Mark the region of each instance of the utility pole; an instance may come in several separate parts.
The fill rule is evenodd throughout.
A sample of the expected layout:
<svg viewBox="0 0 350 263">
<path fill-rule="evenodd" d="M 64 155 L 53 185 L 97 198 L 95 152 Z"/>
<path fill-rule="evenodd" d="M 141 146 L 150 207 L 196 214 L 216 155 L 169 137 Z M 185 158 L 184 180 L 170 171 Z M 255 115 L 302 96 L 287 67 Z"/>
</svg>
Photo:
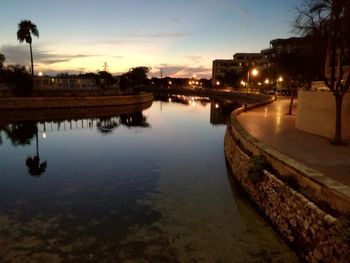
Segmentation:
<svg viewBox="0 0 350 263">
<path fill-rule="evenodd" d="M 106 73 L 109 67 L 107 63 L 108 62 L 104 62 L 103 67 L 103 69 Z"/>
</svg>

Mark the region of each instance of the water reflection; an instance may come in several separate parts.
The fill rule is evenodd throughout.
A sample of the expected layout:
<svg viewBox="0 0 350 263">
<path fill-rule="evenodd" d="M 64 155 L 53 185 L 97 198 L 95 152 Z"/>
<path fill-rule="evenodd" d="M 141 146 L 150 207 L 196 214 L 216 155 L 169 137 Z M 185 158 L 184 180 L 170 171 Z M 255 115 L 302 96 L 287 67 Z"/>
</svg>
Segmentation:
<svg viewBox="0 0 350 263">
<path fill-rule="evenodd" d="M 26 121 L 24 122 L 20 122 L 2 126 L 2 129 L 7 137 L 11 142 L 13 146 L 25 145 L 29 145 L 34 137 L 37 131 L 36 122 L 34 121 Z"/>
<path fill-rule="evenodd" d="M 273 233 L 269 227 L 228 183 L 222 144 L 229 103 L 218 99 L 190 97 L 164 97 L 150 108 L 119 112 L 109 109 L 93 109 L 91 113 L 65 112 L 60 111 L 26 116 L 13 113 L 17 122 L 6 122 L 0 118 L 1 133 L 3 140 L 0 150 L 1 173 L 0 178 L 0 250 L 1 260 L 5 262 L 106 262 L 258 262 L 284 261 L 295 262 L 293 255 Z M 38 148 L 31 160 L 38 156 L 39 165 L 43 163 L 42 156 L 49 161 L 49 167 L 38 181 L 27 175 L 27 167 L 23 165 L 23 160 L 33 148 L 34 138 Z M 22 134 L 16 139 L 7 137 L 6 129 L 11 134 Z M 35 120 L 30 125 L 24 119 L 30 117 Z M 18 132 L 19 127 L 29 127 L 26 131 Z M 18 148 L 18 141 L 25 143 Z"/>
<path fill-rule="evenodd" d="M 95 118 L 76 120 L 78 119 L 62 119 L 51 121 L 35 121 L 35 114 L 33 115 L 34 120 L 28 120 L 20 122 L 5 124 L 4 121 L 0 119 L 1 126 L 0 127 L 0 146 L 3 141 L 1 136 L 2 132 L 7 136 L 13 146 L 17 147 L 18 146 L 30 145 L 35 137 L 36 150 L 34 155 L 28 155 L 25 161 L 26 166 L 30 175 L 38 177 L 45 173 L 47 166 L 47 161 L 42 161 L 40 158 L 38 130 L 40 130 L 44 139 L 46 139 L 46 131 L 53 132 L 62 130 L 85 129 L 92 129 L 95 125 L 98 132 L 105 135 L 110 134 L 121 125 L 129 128 L 136 127 L 148 128 L 152 126 L 147 122 L 147 118 L 143 114 L 141 110 L 136 112 L 126 113 L 122 113 L 118 115 Z M 87 117 L 88 112 L 83 111 L 83 116 Z"/>
<path fill-rule="evenodd" d="M 235 109 L 241 106 L 241 101 L 235 101 L 231 99 L 219 98 L 211 97 L 213 98 L 180 95 L 160 94 L 155 94 L 155 100 L 161 102 L 161 109 L 163 102 L 168 103 L 177 103 L 185 105 L 194 106 L 199 105 L 205 107 L 210 103 L 210 123 L 214 125 L 226 125 L 230 117 L 230 113 Z"/>
<path fill-rule="evenodd" d="M 35 176 L 40 176 L 46 171 L 47 165 L 47 161 L 45 161 L 41 162 L 40 159 L 39 150 L 39 146 L 38 131 L 37 124 L 35 124 L 35 130 L 36 150 L 36 154 L 33 156 L 28 156 L 25 163 L 28 168 L 28 171 L 30 175 Z"/>
</svg>

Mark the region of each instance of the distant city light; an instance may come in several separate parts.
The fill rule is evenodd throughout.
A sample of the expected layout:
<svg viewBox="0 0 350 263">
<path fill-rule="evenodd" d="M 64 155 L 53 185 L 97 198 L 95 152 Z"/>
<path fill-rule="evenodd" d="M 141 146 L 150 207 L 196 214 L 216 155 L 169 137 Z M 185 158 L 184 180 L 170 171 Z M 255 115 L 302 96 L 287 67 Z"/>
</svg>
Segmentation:
<svg viewBox="0 0 350 263">
<path fill-rule="evenodd" d="M 169 85 L 173 84 L 172 83 L 172 81 L 169 81 Z"/>
<path fill-rule="evenodd" d="M 170 98 L 167 100 L 170 102 L 173 100 Z"/>
<path fill-rule="evenodd" d="M 220 85 L 220 81 L 216 81 L 216 85 Z"/>
<path fill-rule="evenodd" d="M 41 70 L 38 74 L 38 76 L 43 76 L 43 72 L 42 74 Z"/>
<path fill-rule="evenodd" d="M 270 83 L 269 79 L 265 79 L 265 84 L 269 84 Z"/>
<path fill-rule="evenodd" d="M 278 79 L 279 82 L 283 82 L 283 77 L 281 75 Z"/>
<path fill-rule="evenodd" d="M 218 109 L 219 108 L 219 104 L 215 104 L 215 108 Z"/>
</svg>

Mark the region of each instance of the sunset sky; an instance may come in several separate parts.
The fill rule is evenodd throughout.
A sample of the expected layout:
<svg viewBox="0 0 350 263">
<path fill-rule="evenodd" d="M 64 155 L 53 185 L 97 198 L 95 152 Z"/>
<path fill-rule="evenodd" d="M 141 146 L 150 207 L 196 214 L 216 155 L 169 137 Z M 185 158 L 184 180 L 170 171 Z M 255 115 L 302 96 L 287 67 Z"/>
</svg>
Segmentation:
<svg viewBox="0 0 350 263">
<path fill-rule="evenodd" d="M 29 48 L 27 44 L 18 42 L 16 35 L 18 23 L 25 18 L 37 25 L 40 35 L 39 39 L 33 38 L 33 48 L 35 68 L 36 72 L 41 71 L 45 74 L 55 74 L 61 72 L 77 73 L 82 72 L 95 72 L 103 69 L 104 61 L 109 65 L 108 71 L 114 74 L 126 72 L 130 68 L 138 66 L 148 66 L 152 68 L 151 75 L 158 76 L 162 67 L 164 76 L 187 77 L 194 75 L 210 78 L 213 59 L 231 59 L 235 52 L 258 52 L 262 49 L 269 47 L 269 41 L 275 38 L 283 38 L 292 36 L 292 22 L 295 15 L 293 11 L 299 0 L 125 0 L 0 0 L 0 53 L 5 55 L 7 64 L 19 64 L 30 66 Z"/>
</svg>

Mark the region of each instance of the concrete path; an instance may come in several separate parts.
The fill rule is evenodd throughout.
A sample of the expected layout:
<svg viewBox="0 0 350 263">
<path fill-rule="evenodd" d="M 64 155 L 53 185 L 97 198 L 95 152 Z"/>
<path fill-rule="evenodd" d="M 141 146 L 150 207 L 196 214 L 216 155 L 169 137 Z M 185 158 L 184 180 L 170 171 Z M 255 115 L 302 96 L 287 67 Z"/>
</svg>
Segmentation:
<svg viewBox="0 0 350 263">
<path fill-rule="evenodd" d="M 273 147 L 280 152 L 304 164 L 309 167 L 314 169 L 335 180 L 350 186 L 350 142 L 345 146 L 335 146 L 331 144 L 329 139 L 307 133 L 299 130 L 295 128 L 295 124 L 297 100 L 295 100 L 293 107 L 293 115 L 287 115 L 289 104 L 289 98 L 278 98 L 278 100 L 272 104 L 258 108 L 242 114 L 238 116 L 238 120 L 245 129 L 253 136 L 259 140 Z"/>
</svg>

